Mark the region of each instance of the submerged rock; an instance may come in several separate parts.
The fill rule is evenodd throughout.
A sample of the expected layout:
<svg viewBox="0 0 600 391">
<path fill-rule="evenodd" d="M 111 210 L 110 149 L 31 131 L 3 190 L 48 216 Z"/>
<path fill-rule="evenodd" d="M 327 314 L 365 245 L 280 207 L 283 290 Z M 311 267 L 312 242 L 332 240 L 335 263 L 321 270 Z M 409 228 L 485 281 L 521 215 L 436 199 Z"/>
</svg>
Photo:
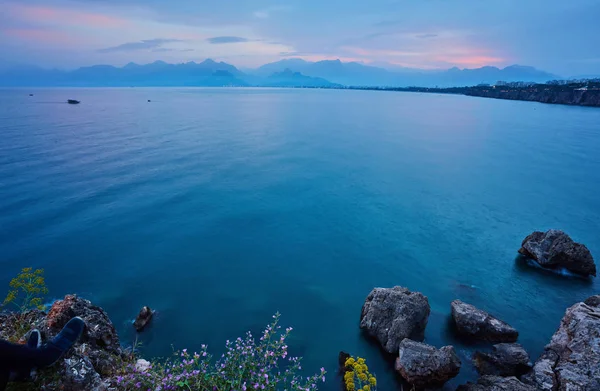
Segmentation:
<svg viewBox="0 0 600 391">
<path fill-rule="evenodd" d="M 460 372 L 461 362 L 455 351 L 453 346 L 445 346 L 440 349 L 436 349 L 435 347 L 408 339 L 404 339 L 400 344 L 399 349 L 399 356 L 396 360 L 395 368 L 406 381 L 416 387 L 420 387 L 441 386 Z"/>
<path fill-rule="evenodd" d="M 477 383 L 469 383 L 459 386 L 455 391 L 537 391 L 537 389 L 520 381 L 515 377 L 485 376 L 478 379 Z"/>
<path fill-rule="evenodd" d="M 567 309 L 558 329 L 552 338 L 550 344 L 546 346 L 545 351 L 536 362 L 532 372 L 523 377 L 523 381 L 536 387 L 540 390 L 549 391 L 563 390 L 574 391 L 585 391 L 600 390 L 600 305 L 596 295 L 584 302 L 580 302 Z"/>
<path fill-rule="evenodd" d="M 396 353 L 402 340 L 408 338 L 422 341 L 430 312 L 430 308 L 427 297 L 418 292 L 413 292 L 403 287 L 397 286 L 393 288 L 375 288 L 369 294 L 362 308 L 360 324 L 360 328 L 366 331 L 371 336 L 377 339 L 385 351 L 389 353 Z"/>
<path fill-rule="evenodd" d="M 154 313 L 148 306 L 144 306 L 140 311 L 135 320 L 133 324 L 134 328 L 139 332 L 143 330 L 145 328 L 152 318 Z"/>
<path fill-rule="evenodd" d="M 344 373 L 348 371 L 349 369 L 345 366 L 346 361 L 352 356 L 350 354 L 343 351 L 340 351 L 338 358 L 339 371 L 340 373 Z"/>
<path fill-rule="evenodd" d="M 596 276 L 596 266 L 590 252 L 586 246 L 582 244 L 574 242 L 567 234 L 559 230 L 548 230 L 546 233 L 538 231 L 532 233 L 523 240 L 519 253 L 534 260 L 543 267 L 548 268 L 557 268 L 562 267 L 573 272 L 586 276 Z"/>
<path fill-rule="evenodd" d="M 454 300 L 451 304 L 451 309 L 452 317 L 459 333 L 465 335 L 478 339 L 496 342 L 515 342 L 518 337 L 518 331 L 506 323 L 498 319 L 486 312 L 459 300 Z"/>
<path fill-rule="evenodd" d="M 512 376 L 520 376 L 526 373 L 530 370 L 532 365 L 528 354 L 520 344 L 514 343 L 503 343 L 494 345 L 492 353 L 485 353 L 477 351 L 474 356 L 474 364 L 480 374 L 485 375 Z"/>
</svg>

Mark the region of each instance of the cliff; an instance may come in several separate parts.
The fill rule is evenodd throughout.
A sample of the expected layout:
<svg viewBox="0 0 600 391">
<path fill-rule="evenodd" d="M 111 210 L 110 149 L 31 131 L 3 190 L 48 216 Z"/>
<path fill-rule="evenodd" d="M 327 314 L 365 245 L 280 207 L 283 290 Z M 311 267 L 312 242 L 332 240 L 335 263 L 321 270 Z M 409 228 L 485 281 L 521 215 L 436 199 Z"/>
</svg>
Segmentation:
<svg viewBox="0 0 600 391">
<path fill-rule="evenodd" d="M 542 88 L 492 89 L 473 89 L 465 90 L 464 94 L 468 96 L 473 96 L 500 99 L 528 101 L 532 101 L 544 103 L 572 105 L 600 107 L 600 90 L 558 90 Z"/>
</svg>

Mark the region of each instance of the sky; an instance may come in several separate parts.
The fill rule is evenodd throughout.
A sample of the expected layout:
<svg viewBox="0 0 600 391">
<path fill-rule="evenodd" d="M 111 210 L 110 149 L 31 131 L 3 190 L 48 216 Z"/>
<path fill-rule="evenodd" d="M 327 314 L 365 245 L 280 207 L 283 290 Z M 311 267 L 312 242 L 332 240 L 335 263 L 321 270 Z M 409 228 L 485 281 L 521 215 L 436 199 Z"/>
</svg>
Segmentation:
<svg viewBox="0 0 600 391">
<path fill-rule="evenodd" d="M 244 69 L 287 58 L 300 58 L 311 61 L 334 59 L 363 62 L 390 68 L 405 67 L 426 69 L 473 68 L 489 65 L 502 67 L 514 64 L 528 65 L 563 76 L 600 75 L 600 0 L 290 0 L 286 1 L 262 0 L 0 0 L 0 66 L 34 64 L 48 68 L 70 69 L 97 64 L 125 65 L 129 62 L 147 63 L 159 60 L 174 63 L 212 59 L 230 63 Z"/>
</svg>

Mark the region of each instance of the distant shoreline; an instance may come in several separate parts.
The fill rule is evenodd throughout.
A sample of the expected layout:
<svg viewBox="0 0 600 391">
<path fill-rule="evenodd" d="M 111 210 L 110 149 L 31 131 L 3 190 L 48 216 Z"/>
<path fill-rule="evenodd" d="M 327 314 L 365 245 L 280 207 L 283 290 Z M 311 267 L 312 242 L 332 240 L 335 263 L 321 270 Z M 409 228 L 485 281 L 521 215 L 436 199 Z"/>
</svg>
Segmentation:
<svg viewBox="0 0 600 391">
<path fill-rule="evenodd" d="M 592 81 L 564 84 L 543 84 L 517 85 L 523 83 L 511 83 L 511 85 L 485 85 L 466 87 L 432 88 L 426 87 L 419 87 L 335 86 L 231 86 L 224 85 L 220 86 L 125 86 L 41 86 L 0 86 L 0 89 L 34 89 L 39 88 L 43 89 L 54 88 L 233 88 L 250 89 L 255 88 L 260 89 L 265 88 L 314 89 L 346 90 L 387 91 L 449 94 L 508 100 L 513 100 L 565 105 L 592 107 L 600 107 L 600 82 Z"/>
</svg>

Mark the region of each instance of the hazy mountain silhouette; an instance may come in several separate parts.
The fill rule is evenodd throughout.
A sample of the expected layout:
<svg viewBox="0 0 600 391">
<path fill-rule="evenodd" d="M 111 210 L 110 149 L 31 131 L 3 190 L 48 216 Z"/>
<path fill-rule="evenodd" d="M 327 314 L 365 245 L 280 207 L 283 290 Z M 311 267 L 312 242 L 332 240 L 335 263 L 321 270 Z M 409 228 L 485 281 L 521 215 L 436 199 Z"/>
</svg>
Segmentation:
<svg viewBox="0 0 600 391">
<path fill-rule="evenodd" d="M 256 70 L 256 75 L 262 75 L 266 73 L 279 72 L 287 68 L 293 71 L 300 72 L 308 76 L 324 78 L 332 82 L 344 85 L 361 86 L 418 86 L 429 87 L 438 86 L 442 87 L 475 85 L 482 83 L 492 84 L 501 81 L 511 82 L 518 81 L 542 82 L 559 78 L 558 76 L 530 67 L 514 65 L 501 69 L 489 66 L 473 69 L 465 69 L 453 68 L 446 70 L 425 70 L 406 68 L 385 69 L 354 62 L 345 63 L 338 60 L 331 60 L 315 62 L 309 62 L 298 59 L 287 59 L 280 61 L 263 65 Z"/>
<path fill-rule="evenodd" d="M 327 80 L 322 78 L 305 76 L 299 72 L 294 72 L 287 68 L 281 72 L 276 72 L 269 76 L 262 84 L 266 86 L 279 87 L 341 87 L 341 85 L 332 83 Z"/>
<path fill-rule="evenodd" d="M 312 62 L 292 58 L 264 65 L 256 69 L 241 71 L 233 65 L 208 59 L 200 63 L 193 62 L 174 64 L 158 61 L 143 65 L 129 63 L 122 67 L 103 65 L 84 67 L 71 71 L 50 70 L 32 66 L 20 66 L 0 71 L 0 86 L 270 86 L 291 87 L 308 86 L 321 87 L 338 85 L 347 86 L 384 86 L 403 87 L 410 86 L 433 87 L 469 86 L 484 83 L 492 84 L 498 81 L 512 82 L 516 81 L 545 82 L 559 77 L 531 67 L 515 65 L 501 69 L 490 66 L 473 69 L 426 70 L 405 68 L 390 68 L 386 69 L 354 62 L 343 62 L 339 60 Z"/>
</svg>

